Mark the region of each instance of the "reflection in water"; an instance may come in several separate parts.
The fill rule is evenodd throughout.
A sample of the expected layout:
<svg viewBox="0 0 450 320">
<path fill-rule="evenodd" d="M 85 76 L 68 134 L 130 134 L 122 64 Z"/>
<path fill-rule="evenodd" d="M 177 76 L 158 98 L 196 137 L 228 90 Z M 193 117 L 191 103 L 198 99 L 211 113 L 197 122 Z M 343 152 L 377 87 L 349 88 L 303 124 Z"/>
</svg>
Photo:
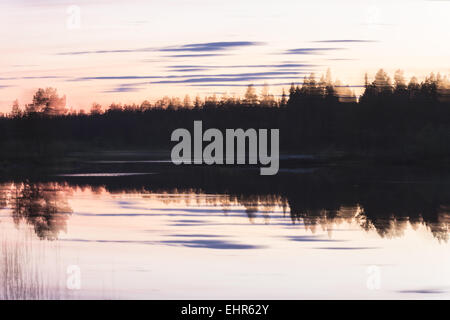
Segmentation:
<svg viewBox="0 0 450 320">
<path fill-rule="evenodd" d="M 182 202 L 188 206 L 205 202 L 212 208 L 202 210 L 206 214 L 217 211 L 226 216 L 237 213 L 246 215 L 251 223 L 260 215 L 267 224 L 273 224 L 270 219 L 275 207 L 282 207 L 285 215 L 289 215 L 292 224 L 300 224 L 314 233 L 319 226 L 322 230 L 332 230 L 333 226 L 345 223 L 356 223 L 364 230 L 376 230 L 381 237 L 389 238 L 400 237 L 409 224 L 415 229 L 420 225 L 425 225 L 438 240 L 448 241 L 450 218 L 450 196 L 441 185 L 433 183 L 409 183 L 370 185 L 370 187 L 341 185 L 333 181 L 312 179 L 301 175 L 301 179 L 289 183 L 286 187 L 267 194 L 265 190 L 254 188 L 234 191 L 233 189 L 211 191 L 198 188 L 172 188 L 168 186 L 157 187 L 152 181 L 143 184 L 139 181 L 135 184 L 119 186 L 107 180 L 81 184 L 77 181 L 4 183 L 0 188 L 3 194 L 0 200 L 1 207 L 10 206 L 14 221 L 17 225 L 22 221 L 32 225 L 37 236 L 41 239 L 55 240 L 60 232 L 65 232 L 71 211 L 68 200 L 77 189 L 88 190 L 93 194 L 105 192 L 116 194 L 139 193 L 144 198 L 156 199 L 168 206 Z M 124 202 L 122 208 L 127 209 L 138 208 Z M 243 206 L 246 211 L 232 211 L 235 206 Z M 185 207 L 184 212 L 193 211 L 200 213 L 199 209 Z M 181 210 L 166 208 L 167 212 Z"/>
<path fill-rule="evenodd" d="M 317 170 L 313 173 L 281 174 L 276 179 L 250 178 L 242 174 L 218 176 L 204 172 L 124 176 L 103 176 L 81 175 L 0 182 L 0 299 L 118 298 L 243 298 L 314 298 L 359 297 L 393 298 L 449 295 L 450 281 L 448 248 L 450 197 L 448 190 L 450 178 L 411 174 L 398 178 L 387 172 L 388 179 L 378 174 L 334 174 Z M 367 291 L 366 283 L 367 267 L 375 265 L 383 270 L 383 289 L 379 293 Z M 83 286 L 79 292 L 66 289 L 67 269 L 71 265 L 80 266 Z M 301 271 L 293 273 L 291 266 Z"/>
<path fill-rule="evenodd" d="M 71 211 L 67 203 L 67 196 L 71 194 L 72 188 L 60 183 L 31 183 L 26 181 L 22 183 L 14 183 L 9 190 L 9 195 L 13 218 L 15 223 L 18 224 L 23 220 L 34 227 L 35 232 L 39 238 L 51 240 L 56 239 L 59 232 L 66 230 L 68 215 Z M 7 190 L 4 186 L 1 190 Z"/>
</svg>

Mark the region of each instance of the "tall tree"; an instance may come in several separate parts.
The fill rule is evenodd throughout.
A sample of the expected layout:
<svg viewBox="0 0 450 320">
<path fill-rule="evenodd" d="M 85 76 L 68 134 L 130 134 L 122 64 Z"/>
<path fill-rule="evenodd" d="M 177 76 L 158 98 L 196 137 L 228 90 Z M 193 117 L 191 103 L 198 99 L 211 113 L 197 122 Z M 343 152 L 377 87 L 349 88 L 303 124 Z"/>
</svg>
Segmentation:
<svg viewBox="0 0 450 320">
<path fill-rule="evenodd" d="M 258 104 L 258 99 L 255 88 L 254 87 L 251 83 L 247 88 L 244 98 L 247 105 L 254 105 Z"/>
</svg>

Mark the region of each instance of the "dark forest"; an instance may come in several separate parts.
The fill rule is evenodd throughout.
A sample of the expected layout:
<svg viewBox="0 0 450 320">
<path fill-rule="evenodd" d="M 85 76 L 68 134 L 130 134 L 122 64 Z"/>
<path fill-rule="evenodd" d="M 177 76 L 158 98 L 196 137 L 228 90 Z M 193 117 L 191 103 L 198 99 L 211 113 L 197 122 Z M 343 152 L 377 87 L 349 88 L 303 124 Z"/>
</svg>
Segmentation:
<svg viewBox="0 0 450 320">
<path fill-rule="evenodd" d="M 313 75 L 305 77 L 301 85 L 292 85 L 288 91 L 278 98 L 270 95 L 265 86 L 261 96 L 251 84 L 243 98 L 225 97 L 219 99 L 214 96 L 201 100 L 198 96 L 192 103 L 187 95 L 183 101 L 166 97 L 154 103 L 146 101 L 138 105 L 112 104 L 106 108 L 94 102 L 89 112 L 80 111 L 72 112 L 65 109 L 65 97 L 60 97 L 54 88 L 39 89 L 34 96 L 32 102 L 22 107 L 15 100 L 11 113 L 0 118 L 2 158 L 5 163 L 19 159 L 30 159 L 39 160 L 63 157 L 75 151 L 120 150 L 168 150 L 172 145 L 169 137 L 175 128 L 192 128 L 193 120 L 202 120 L 205 129 L 211 127 L 220 129 L 233 128 L 280 128 L 280 151 L 286 154 L 308 154 L 327 158 L 379 160 L 404 163 L 425 161 L 434 162 L 444 162 L 450 159 L 450 109 L 449 80 L 433 73 L 420 83 L 414 76 L 409 82 L 405 80 L 401 71 L 397 71 L 392 79 L 381 69 L 370 83 L 366 78 L 363 94 L 357 100 L 351 92 L 350 88 L 331 81 L 329 75 L 318 80 Z"/>
</svg>

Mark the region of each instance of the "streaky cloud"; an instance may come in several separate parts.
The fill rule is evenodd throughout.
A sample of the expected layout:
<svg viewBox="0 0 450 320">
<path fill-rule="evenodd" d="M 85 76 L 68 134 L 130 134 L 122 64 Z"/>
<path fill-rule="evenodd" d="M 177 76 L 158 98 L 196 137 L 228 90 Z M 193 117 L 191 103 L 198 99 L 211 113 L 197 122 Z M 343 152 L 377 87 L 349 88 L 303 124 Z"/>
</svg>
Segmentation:
<svg viewBox="0 0 450 320">
<path fill-rule="evenodd" d="M 188 44 L 180 46 L 170 47 L 165 48 L 158 50 L 165 52 L 199 52 L 218 51 L 227 50 L 232 48 L 252 46 L 262 45 L 263 43 L 259 42 L 245 41 L 238 41 L 234 42 L 218 42 L 200 43 Z"/>
<path fill-rule="evenodd" d="M 224 82 L 231 82 L 254 81 L 263 80 L 286 79 L 298 79 L 298 77 L 274 76 L 250 76 L 246 77 L 212 77 L 196 78 L 192 78 L 180 80 L 164 80 L 160 81 L 152 82 L 152 84 L 173 84 L 194 83 L 201 83 Z"/>
<path fill-rule="evenodd" d="M 150 83 L 125 83 L 117 86 L 112 89 L 104 91 L 102 92 L 107 93 L 115 93 L 132 92 L 136 92 L 142 90 L 142 85 L 148 84 Z"/>
<path fill-rule="evenodd" d="M 166 78 L 162 76 L 94 76 L 92 77 L 83 77 L 71 79 L 70 79 L 66 81 L 71 81 L 75 82 L 80 81 L 101 80 L 129 80 L 150 79 L 157 79 Z"/>
<path fill-rule="evenodd" d="M 180 54 L 176 55 L 167 55 L 163 57 L 176 58 L 190 58 L 207 57 L 212 57 L 223 56 L 227 56 L 224 54 Z"/>
<path fill-rule="evenodd" d="M 146 52 L 155 51 L 155 49 L 153 48 L 140 48 L 136 49 L 124 49 L 108 50 L 104 50 L 84 51 L 80 51 L 62 52 L 56 54 L 58 55 L 76 55 L 97 54 L 118 53 L 129 53 L 142 52 Z"/>
<path fill-rule="evenodd" d="M 156 76 L 135 76 L 131 75 L 121 76 L 102 76 L 82 77 L 66 80 L 75 82 L 80 81 L 103 80 L 125 80 L 156 79 L 162 79 L 166 80 L 171 79 L 197 78 L 216 77 L 221 77 L 234 78 L 245 77 L 254 76 L 252 77 L 261 76 L 289 75 L 301 75 L 307 73 L 303 71 L 273 71 L 271 72 L 265 72 L 243 73 L 228 73 L 208 75 L 206 74 L 198 74 L 178 75 Z"/>
<path fill-rule="evenodd" d="M 160 48 L 152 48 L 148 47 L 144 48 L 128 49 L 97 50 L 87 51 L 78 51 L 60 52 L 56 55 L 78 55 L 97 54 L 120 53 L 126 53 L 149 52 L 203 52 L 220 51 L 229 49 L 234 48 L 251 46 L 262 45 L 262 42 L 242 41 L 235 42 L 219 42 L 199 43 L 187 44 L 179 46 L 168 47 Z M 185 55 L 178 55 L 181 57 L 189 57 L 191 56 Z M 200 53 L 198 56 L 202 56 Z"/>
<path fill-rule="evenodd" d="M 180 69 L 171 69 L 171 71 L 180 72 L 193 72 L 202 71 L 206 71 L 209 69 L 207 68 L 182 68 Z"/>
<path fill-rule="evenodd" d="M 26 80 L 45 79 L 63 79 L 68 78 L 65 76 L 25 76 L 21 77 L 0 77 L 1 82 L 2 81 L 9 80 Z"/>
<path fill-rule="evenodd" d="M 208 76 L 223 77 L 237 77 L 258 76 L 264 76 L 285 75 L 301 75 L 307 73 L 303 71 L 269 71 L 267 72 L 263 72 L 243 73 L 230 73 L 210 75 L 202 75 L 206 77 Z M 192 75 L 188 77 L 194 77 L 200 75 Z"/>
<path fill-rule="evenodd" d="M 298 48 L 296 49 L 290 49 L 285 51 L 284 54 L 303 55 L 322 54 L 325 52 L 329 51 L 342 50 L 346 48 Z"/>
<path fill-rule="evenodd" d="M 132 92 L 136 92 L 141 90 L 141 88 L 133 87 L 123 87 L 119 86 L 119 87 L 114 88 L 110 90 L 102 91 L 105 93 L 115 93 Z"/>
<path fill-rule="evenodd" d="M 203 71 L 213 69 L 217 69 L 252 68 L 298 68 L 311 67 L 315 67 L 316 65 L 304 63 L 285 63 L 281 64 L 272 64 L 238 65 L 180 65 L 168 66 L 167 69 L 179 72 L 199 71 Z"/>
</svg>

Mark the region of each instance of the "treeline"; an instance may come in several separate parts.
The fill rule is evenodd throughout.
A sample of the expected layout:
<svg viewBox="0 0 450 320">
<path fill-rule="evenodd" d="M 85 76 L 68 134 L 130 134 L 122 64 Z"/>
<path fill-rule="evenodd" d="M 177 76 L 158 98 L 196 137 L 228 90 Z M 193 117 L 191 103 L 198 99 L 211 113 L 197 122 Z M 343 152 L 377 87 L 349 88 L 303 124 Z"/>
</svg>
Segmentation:
<svg viewBox="0 0 450 320">
<path fill-rule="evenodd" d="M 0 128 L 2 153 L 4 158 L 62 156 L 72 151 L 100 149 L 137 148 L 151 149 L 171 147 L 170 134 L 177 128 L 192 128 L 193 120 L 202 120 L 204 128 L 212 127 L 220 129 L 233 128 L 280 128 L 280 146 L 282 152 L 393 159 L 397 161 L 442 160 L 450 157 L 450 83 L 447 78 L 432 74 L 419 83 L 414 77 L 407 83 L 401 71 L 397 71 L 392 79 L 381 69 L 369 83 L 367 74 L 363 93 L 358 101 L 350 87 L 332 81 L 329 72 L 319 79 L 312 75 L 303 79 L 302 85 L 292 85 L 287 95 L 284 90 L 280 98 L 270 94 L 268 86 L 264 86 L 259 96 L 251 84 L 243 97 L 217 96 L 203 98 L 196 97 L 192 102 L 188 95 L 183 99 L 165 97 L 153 103 L 145 101 L 140 104 L 125 105 L 113 104 L 106 108 L 94 102 L 89 112 L 68 110 L 65 105 L 65 97 L 60 97 L 54 88 L 39 89 L 34 96 L 32 102 L 22 107 L 15 100 L 10 115 L 0 119 Z"/>
</svg>

